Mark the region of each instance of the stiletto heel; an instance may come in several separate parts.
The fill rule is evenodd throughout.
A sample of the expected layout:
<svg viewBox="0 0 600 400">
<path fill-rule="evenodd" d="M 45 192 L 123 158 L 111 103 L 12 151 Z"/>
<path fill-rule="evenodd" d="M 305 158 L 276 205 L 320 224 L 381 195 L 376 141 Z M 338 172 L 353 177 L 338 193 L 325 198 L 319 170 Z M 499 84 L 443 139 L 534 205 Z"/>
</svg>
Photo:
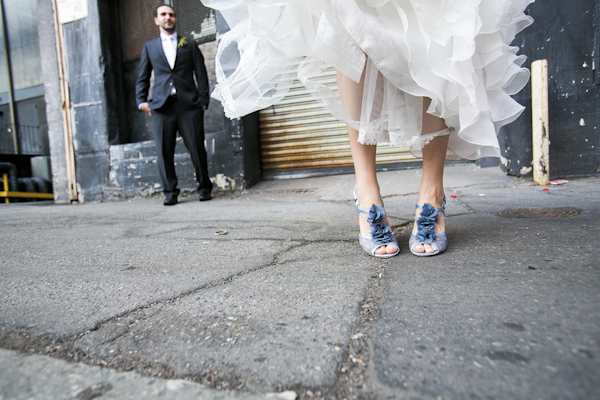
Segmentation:
<svg viewBox="0 0 600 400">
<path fill-rule="evenodd" d="M 389 258 L 395 256 L 400 253 L 400 248 L 393 232 L 389 227 L 387 222 L 382 222 L 385 218 L 385 208 L 374 203 L 368 211 L 360 209 L 355 186 L 354 193 L 354 198 L 356 207 L 359 213 L 368 214 L 367 222 L 370 224 L 371 237 L 366 237 L 359 234 L 359 242 L 364 251 L 371 256 L 379 258 Z M 397 251 L 393 253 L 378 254 L 374 252 L 379 248 L 388 245 L 393 245 L 397 247 Z"/>
<path fill-rule="evenodd" d="M 439 218 L 439 211 L 445 213 L 446 196 L 444 198 L 442 206 L 438 208 L 433 207 L 430 203 L 425 203 L 422 207 L 417 204 L 416 208 L 421 210 L 420 216 L 416 222 L 418 230 L 417 234 L 411 234 L 409 241 L 409 248 L 412 253 L 417 256 L 432 256 L 437 255 L 445 251 L 448 245 L 448 241 L 446 233 L 435 233 L 435 228 Z M 413 250 L 416 245 L 428 244 L 432 246 L 437 250 L 432 253 L 428 253 L 424 251 L 420 253 Z"/>
</svg>

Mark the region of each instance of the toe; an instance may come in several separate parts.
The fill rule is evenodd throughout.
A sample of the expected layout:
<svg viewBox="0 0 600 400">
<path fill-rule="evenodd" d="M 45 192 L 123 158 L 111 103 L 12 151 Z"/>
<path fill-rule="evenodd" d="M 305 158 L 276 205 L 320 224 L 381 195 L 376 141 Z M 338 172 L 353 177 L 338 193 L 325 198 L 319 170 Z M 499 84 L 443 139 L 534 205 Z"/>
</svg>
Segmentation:
<svg viewBox="0 0 600 400">
<path fill-rule="evenodd" d="M 389 254 L 393 254 L 397 252 L 398 250 L 399 249 L 395 246 L 393 245 L 390 245 L 386 246 L 386 253 Z"/>
<path fill-rule="evenodd" d="M 428 253 L 435 253 L 437 249 L 434 246 L 430 245 L 426 245 L 425 247 L 425 251 Z"/>
</svg>

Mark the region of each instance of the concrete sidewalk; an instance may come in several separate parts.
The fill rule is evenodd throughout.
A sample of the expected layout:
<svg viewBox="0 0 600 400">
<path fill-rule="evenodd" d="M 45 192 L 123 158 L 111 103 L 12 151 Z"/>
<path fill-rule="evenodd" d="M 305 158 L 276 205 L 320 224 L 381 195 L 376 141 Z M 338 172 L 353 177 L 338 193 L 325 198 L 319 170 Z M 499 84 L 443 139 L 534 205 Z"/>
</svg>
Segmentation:
<svg viewBox="0 0 600 400">
<path fill-rule="evenodd" d="M 358 224 L 352 197 L 353 175 L 263 182 L 245 193 L 200 203 L 196 198 L 183 198 L 175 207 L 164 207 L 159 199 L 74 205 L 24 203 L 0 206 L 2 250 L 0 275 L 0 399 L 312 399 L 585 399 L 600 398 L 600 264 L 596 254 L 600 228 L 600 178 L 577 179 L 544 191 L 542 187 L 506 176 L 497 168 L 480 169 L 468 163 L 446 168 L 448 251 L 439 257 L 417 258 L 407 248 L 421 170 L 380 172 L 380 180 L 387 213 L 397 231 L 402 254 L 386 261 L 366 256 L 357 244 Z"/>
</svg>

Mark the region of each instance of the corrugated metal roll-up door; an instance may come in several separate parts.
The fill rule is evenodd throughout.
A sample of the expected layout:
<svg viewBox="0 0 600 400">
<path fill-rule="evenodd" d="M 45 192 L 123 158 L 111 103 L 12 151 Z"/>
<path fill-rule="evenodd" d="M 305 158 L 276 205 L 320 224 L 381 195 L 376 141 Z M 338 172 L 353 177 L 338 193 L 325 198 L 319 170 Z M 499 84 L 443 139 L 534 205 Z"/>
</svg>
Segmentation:
<svg viewBox="0 0 600 400">
<path fill-rule="evenodd" d="M 335 118 L 318 102 L 313 97 L 299 81 L 295 80 L 291 90 L 282 101 L 266 109 L 260 111 L 260 129 L 263 172 L 268 173 L 286 172 L 301 171 L 318 168 L 352 167 L 352 161 L 346 125 Z M 377 151 L 377 164 L 402 162 L 418 160 L 405 149 L 381 144 Z M 337 87 L 335 70 L 331 69 L 316 78 L 326 85 L 333 88 Z"/>
</svg>

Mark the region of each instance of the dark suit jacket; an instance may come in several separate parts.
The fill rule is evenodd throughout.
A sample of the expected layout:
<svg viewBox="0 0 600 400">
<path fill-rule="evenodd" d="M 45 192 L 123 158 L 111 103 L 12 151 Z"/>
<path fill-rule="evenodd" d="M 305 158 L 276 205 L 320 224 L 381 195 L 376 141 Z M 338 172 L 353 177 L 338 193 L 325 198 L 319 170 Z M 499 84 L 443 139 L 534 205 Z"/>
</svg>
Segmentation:
<svg viewBox="0 0 600 400">
<path fill-rule="evenodd" d="M 209 99 L 209 84 L 203 57 L 194 40 L 188 40 L 186 45 L 177 48 L 176 59 L 173 71 L 170 67 L 162 48 L 161 37 L 144 44 L 139 65 L 139 72 L 136 87 L 136 99 L 138 107 L 142 103 L 147 101 L 151 109 L 157 109 L 163 106 L 171 92 L 171 87 L 175 86 L 179 104 L 185 109 L 189 110 L 203 106 L 208 107 Z M 152 69 L 155 77 L 152 98 L 148 99 L 150 80 Z M 177 43 L 182 37 L 178 36 Z M 194 80 L 195 74 L 197 85 Z"/>
</svg>

